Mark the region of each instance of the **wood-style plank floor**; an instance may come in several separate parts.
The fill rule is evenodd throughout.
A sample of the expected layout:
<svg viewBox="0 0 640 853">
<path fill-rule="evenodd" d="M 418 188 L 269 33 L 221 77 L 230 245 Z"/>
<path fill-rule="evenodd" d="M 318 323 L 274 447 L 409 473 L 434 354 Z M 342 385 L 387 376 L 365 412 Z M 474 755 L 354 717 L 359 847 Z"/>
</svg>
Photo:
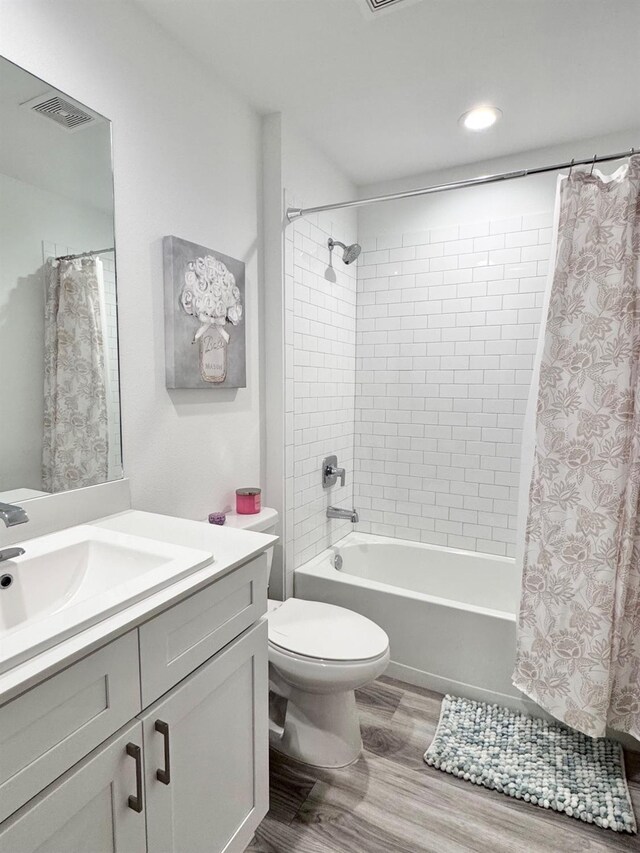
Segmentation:
<svg viewBox="0 0 640 853">
<path fill-rule="evenodd" d="M 350 768 L 334 771 L 312 769 L 271 752 L 270 779 L 271 808 L 247 850 L 255 853 L 437 853 L 461 853 L 467 851 L 498 853 L 594 853 L 598 851 L 640 851 L 640 836 L 614 833 L 474 785 L 427 766 L 422 757 L 436 730 L 442 696 L 384 677 L 357 693 L 365 748 L 362 757 Z M 637 819 L 640 819 L 640 754 L 627 752 L 627 771 Z"/>
</svg>

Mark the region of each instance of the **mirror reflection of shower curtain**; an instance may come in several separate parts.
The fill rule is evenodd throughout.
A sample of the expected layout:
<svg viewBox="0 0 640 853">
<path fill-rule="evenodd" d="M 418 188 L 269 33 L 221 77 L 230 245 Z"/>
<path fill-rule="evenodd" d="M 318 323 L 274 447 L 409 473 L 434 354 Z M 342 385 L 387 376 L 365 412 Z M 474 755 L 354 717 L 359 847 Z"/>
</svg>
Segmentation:
<svg viewBox="0 0 640 853">
<path fill-rule="evenodd" d="M 96 258 L 89 257 L 68 261 L 49 260 L 47 264 L 47 288 L 45 314 L 44 419 L 42 472 L 44 489 L 52 493 L 105 482 L 108 478 L 108 456 L 109 452 L 107 398 L 107 372 L 104 331 L 103 300 L 100 285 L 101 262 Z"/>
</svg>

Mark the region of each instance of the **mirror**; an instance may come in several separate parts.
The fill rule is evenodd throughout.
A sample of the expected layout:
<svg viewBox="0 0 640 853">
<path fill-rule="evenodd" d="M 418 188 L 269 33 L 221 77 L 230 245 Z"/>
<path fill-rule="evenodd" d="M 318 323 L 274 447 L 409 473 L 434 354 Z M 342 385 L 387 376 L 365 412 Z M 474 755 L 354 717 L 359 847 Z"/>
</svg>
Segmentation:
<svg viewBox="0 0 640 853">
<path fill-rule="evenodd" d="M 0 60 L 0 502 L 19 502 L 39 495 L 93 485 L 122 477 L 115 259 L 113 216 L 114 209 L 110 121 L 7 60 Z"/>
</svg>

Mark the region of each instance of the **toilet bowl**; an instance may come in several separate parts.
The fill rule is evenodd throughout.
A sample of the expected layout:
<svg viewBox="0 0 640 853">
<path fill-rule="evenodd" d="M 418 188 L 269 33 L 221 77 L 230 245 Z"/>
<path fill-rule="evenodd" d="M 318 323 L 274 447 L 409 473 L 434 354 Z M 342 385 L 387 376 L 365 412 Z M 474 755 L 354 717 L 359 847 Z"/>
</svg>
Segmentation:
<svg viewBox="0 0 640 853">
<path fill-rule="evenodd" d="M 320 767 L 343 767 L 357 760 L 363 747 L 354 690 L 368 683 L 383 673 L 389 663 L 389 644 L 387 634 L 372 621 L 347 609 L 320 602 L 291 598 L 283 602 L 269 602 L 269 647 L 270 689 L 286 702 L 282 724 L 270 719 L 270 741 L 273 748 L 307 764 Z"/>
<path fill-rule="evenodd" d="M 380 627 L 366 617 L 344 608 L 320 602 L 290 598 L 283 602 L 268 600 L 270 715 L 270 744 L 274 749 L 309 765 L 332 768 L 347 766 L 358 759 L 363 747 L 354 691 L 381 675 L 387 667 L 390 657 L 388 636 Z M 277 510 L 266 508 L 256 515 L 228 515 L 227 522 L 231 526 L 270 533 L 274 532 L 278 521 Z M 267 554 L 270 568 L 273 548 Z"/>
</svg>

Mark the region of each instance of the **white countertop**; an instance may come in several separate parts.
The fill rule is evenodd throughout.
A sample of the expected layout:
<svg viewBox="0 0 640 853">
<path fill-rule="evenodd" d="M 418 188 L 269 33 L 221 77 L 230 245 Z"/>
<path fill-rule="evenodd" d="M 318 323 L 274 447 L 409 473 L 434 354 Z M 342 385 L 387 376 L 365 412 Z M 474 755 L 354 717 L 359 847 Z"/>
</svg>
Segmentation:
<svg viewBox="0 0 640 853">
<path fill-rule="evenodd" d="M 0 675 L 0 705 L 59 670 L 118 636 L 133 628 L 211 582 L 263 552 L 278 540 L 275 536 L 184 519 L 133 510 L 124 512 L 90 522 L 94 526 L 148 538 L 153 540 L 205 550 L 214 553 L 213 562 L 159 591 L 48 649 Z M 28 550 L 28 539 L 20 543 Z"/>
</svg>

